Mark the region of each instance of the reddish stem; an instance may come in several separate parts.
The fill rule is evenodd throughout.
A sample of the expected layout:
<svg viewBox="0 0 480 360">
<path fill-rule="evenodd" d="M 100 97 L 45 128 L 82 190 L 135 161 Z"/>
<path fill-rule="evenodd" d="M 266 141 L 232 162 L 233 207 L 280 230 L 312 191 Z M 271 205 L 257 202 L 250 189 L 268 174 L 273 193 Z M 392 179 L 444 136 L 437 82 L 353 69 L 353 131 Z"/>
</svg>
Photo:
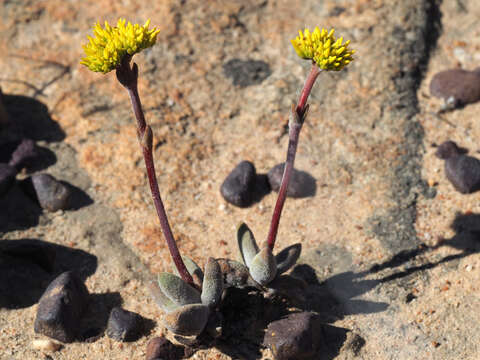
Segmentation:
<svg viewBox="0 0 480 360">
<path fill-rule="evenodd" d="M 282 180 L 272 218 L 268 235 L 267 240 L 268 247 L 273 251 L 275 243 L 282 211 L 287 195 L 288 186 L 293 172 L 295 159 L 299 136 L 306 114 L 308 106 L 306 103 L 313 86 L 321 70 L 313 63 L 311 70 L 306 80 L 297 105 L 292 107 L 292 112 L 289 124 L 289 141 L 287 151 L 287 155 Z"/>
<path fill-rule="evenodd" d="M 152 147 L 152 136 L 151 129 L 146 123 L 138 91 L 137 81 L 138 75 L 138 69 L 135 63 L 131 69 L 129 63 L 124 62 L 121 67 L 117 70 L 117 78 L 127 90 L 129 94 L 132 106 L 137 122 L 137 134 L 141 145 L 151 191 L 153 200 L 164 236 L 166 240 L 170 253 L 177 269 L 183 280 L 195 287 L 194 282 L 183 261 L 170 227 L 165 209 L 161 198 L 153 160 Z"/>
<path fill-rule="evenodd" d="M 317 78 L 321 71 L 316 64 L 312 62 L 312 66 L 309 74 L 306 80 L 299 99 L 298 103 L 296 107 L 296 111 L 298 112 L 300 117 L 303 117 L 303 115 L 305 108 L 306 103 L 311 92 L 313 86 Z"/>
</svg>

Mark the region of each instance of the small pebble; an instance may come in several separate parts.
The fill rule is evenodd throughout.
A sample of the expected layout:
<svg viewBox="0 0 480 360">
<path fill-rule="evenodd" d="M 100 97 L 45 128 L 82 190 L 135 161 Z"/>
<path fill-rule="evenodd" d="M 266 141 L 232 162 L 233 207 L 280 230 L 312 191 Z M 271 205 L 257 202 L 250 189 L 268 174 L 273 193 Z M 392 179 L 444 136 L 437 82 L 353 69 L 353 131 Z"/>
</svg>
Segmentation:
<svg viewBox="0 0 480 360">
<path fill-rule="evenodd" d="M 41 207 L 49 211 L 66 210 L 69 206 L 69 202 L 71 193 L 70 189 L 52 176 L 44 173 L 34 174 L 31 179 L 35 192 L 36 196 Z"/>
<path fill-rule="evenodd" d="M 19 171 L 23 168 L 28 168 L 32 166 L 36 160 L 38 160 L 40 156 L 40 149 L 36 145 L 34 141 L 30 139 L 23 139 L 22 141 L 15 150 L 12 154 L 9 164 L 14 167 Z"/>
<path fill-rule="evenodd" d="M 35 320 L 34 327 L 35 332 L 66 343 L 72 342 L 76 339 L 82 315 L 87 306 L 89 293 L 81 279 L 70 270 L 61 274 L 49 285 L 40 299 Z"/>
<path fill-rule="evenodd" d="M 449 69 L 435 74 L 430 83 L 430 92 L 433 96 L 444 99 L 444 100 L 452 103 L 454 107 L 465 105 L 480 100 L 480 72 L 476 71 L 469 71 L 461 69 Z"/>
<path fill-rule="evenodd" d="M 293 170 L 287 192 L 287 197 L 297 198 L 301 198 L 315 195 L 316 189 L 316 183 L 314 178 L 309 174 L 303 171 L 293 169 Z M 280 163 L 273 167 L 268 173 L 268 180 L 270 184 L 272 190 L 278 192 L 280 188 L 284 170 L 285 163 Z"/>
<path fill-rule="evenodd" d="M 9 165 L 4 163 L 0 163 L 0 196 L 4 194 L 10 189 L 13 184 L 14 183 L 17 172 L 15 168 Z"/>
<path fill-rule="evenodd" d="M 169 340 L 162 336 L 163 337 L 155 337 L 150 340 L 147 345 L 146 356 L 146 360 L 157 360 L 155 359 L 172 360 L 180 359 L 184 356 L 184 351 L 181 346 L 177 346 L 170 342 Z"/>
<path fill-rule="evenodd" d="M 437 150 L 436 155 L 440 158 L 445 160 L 445 171 L 447 179 L 451 182 L 455 189 L 461 193 L 466 194 L 474 192 L 480 189 L 480 160 L 470 156 L 463 154 L 457 144 L 452 141 L 447 141 L 442 143 Z"/>
<path fill-rule="evenodd" d="M 256 173 L 255 166 L 250 161 L 242 161 L 234 168 L 226 178 L 221 186 L 220 190 L 222 195 L 227 202 L 240 207 L 246 207 L 252 204 L 254 196 Z"/>
<path fill-rule="evenodd" d="M 38 339 L 32 341 L 32 347 L 37 350 L 44 351 L 54 352 L 59 350 L 62 346 L 61 344 L 48 339 Z"/>
<path fill-rule="evenodd" d="M 319 316 L 311 312 L 302 312 L 300 313 L 293 313 L 282 319 L 274 321 L 269 324 L 264 337 L 264 344 L 270 348 L 273 353 L 276 360 L 286 360 L 316 358 L 320 358 L 320 350 L 325 346 L 323 338 L 322 324 Z"/>
<path fill-rule="evenodd" d="M 114 307 L 111 311 L 108 322 L 106 333 L 109 337 L 118 341 L 133 341 L 137 340 L 140 336 L 142 331 L 142 317 L 136 313 L 125 310 L 119 307 Z"/>
</svg>

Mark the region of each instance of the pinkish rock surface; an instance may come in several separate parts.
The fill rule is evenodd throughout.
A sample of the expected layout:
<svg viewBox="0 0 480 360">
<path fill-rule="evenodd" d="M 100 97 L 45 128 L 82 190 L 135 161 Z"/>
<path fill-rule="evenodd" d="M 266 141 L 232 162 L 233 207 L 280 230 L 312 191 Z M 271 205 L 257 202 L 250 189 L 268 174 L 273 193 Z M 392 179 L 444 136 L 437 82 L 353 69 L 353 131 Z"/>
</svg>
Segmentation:
<svg viewBox="0 0 480 360">
<path fill-rule="evenodd" d="M 157 323 L 150 333 L 134 342 L 120 345 L 105 336 L 92 343 L 81 342 L 70 344 L 50 356 L 54 359 L 108 359 L 144 358 L 148 340 L 165 332 L 159 319 L 163 315 L 149 296 L 145 285 L 152 274 L 171 269 L 171 262 L 151 200 L 128 97 L 113 75 L 93 74 L 79 64 L 86 37 L 96 21 L 115 23 L 118 16 L 142 23 L 148 18 L 161 29 L 156 46 L 134 57 L 140 69 L 139 89 L 147 119 L 154 132 L 154 157 L 162 195 L 181 251 L 203 265 L 209 256 L 239 258 L 235 236 L 236 224 L 245 220 L 260 243 L 266 236 L 277 194 L 271 193 L 246 210 L 227 205 L 218 191 L 223 180 L 236 163 L 245 159 L 254 162 L 259 174 L 285 159 L 287 136 L 285 132 L 290 105 L 298 95 L 310 65 L 297 57 L 289 42 L 303 26 L 336 27 L 336 34 L 350 40 L 356 59 L 346 71 L 321 74 L 310 99 L 310 113 L 301 134 L 295 167 L 312 175 L 318 183 L 315 197 L 287 200 L 277 238 L 278 249 L 302 241 L 303 253 L 295 273 L 310 284 L 305 309 L 317 312 L 327 324 L 350 330 L 343 344 L 333 341 L 328 356 L 340 359 L 478 359 L 480 338 L 480 241 L 480 205 L 477 195 L 457 194 L 446 179 L 432 145 L 450 139 L 474 152 L 479 150 L 478 103 L 444 114 L 436 114 L 442 102 L 429 96 L 428 84 L 435 73 L 452 67 L 475 68 L 480 57 L 476 23 L 480 12 L 475 0 L 433 2 L 425 0 L 390 1 L 380 0 L 330 1 L 198 1 L 119 2 L 107 0 L 92 2 L 26 0 L 0 3 L 0 85 L 11 125 L 0 131 L 0 144 L 28 137 L 55 153 L 56 162 L 45 171 L 83 190 L 94 202 L 67 212 L 41 213 L 15 185 L 0 201 L 0 235 L 2 239 L 38 239 L 81 250 L 96 257 L 96 264 L 75 262 L 84 271 L 89 294 L 96 294 L 80 326 L 86 330 L 105 327 L 110 308 L 121 305 Z M 37 359 L 43 355 L 29 345 L 34 340 L 33 323 L 37 305 L 23 307 L 4 306 L 0 310 L 0 358 Z M 234 84 L 225 64 L 236 59 L 263 67 L 246 66 L 262 74 L 251 76 L 252 85 Z M 229 359 L 237 353 L 227 347 L 199 350 L 192 359 Z M 248 357 L 272 358 L 270 351 L 260 348 L 253 356 L 251 339 L 231 347 Z M 353 346 L 348 338 L 363 338 L 362 346 Z M 68 259 L 58 259 L 59 269 L 68 266 Z"/>
</svg>

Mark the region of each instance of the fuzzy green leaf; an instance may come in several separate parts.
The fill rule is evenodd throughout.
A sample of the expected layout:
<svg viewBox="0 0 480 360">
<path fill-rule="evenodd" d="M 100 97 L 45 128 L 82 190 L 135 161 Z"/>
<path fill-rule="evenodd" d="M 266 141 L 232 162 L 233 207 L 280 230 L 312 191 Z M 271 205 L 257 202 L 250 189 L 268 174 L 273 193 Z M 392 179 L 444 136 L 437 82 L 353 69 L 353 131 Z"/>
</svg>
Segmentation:
<svg viewBox="0 0 480 360">
<path fill-rule="evenodd" d="M 249 268 L 250 274 L 254 280 L 262 285 L 265 285 L 272 281 L 275 277 L 277 272 L 277 264 L 274 256 L 269 248 L 265 247 L 254 257 Z"/>
<path fill-rule="evenodd" d="M 298 243 L 285 248 L 279 253 L 275 256 L 277 264 L 277 276 L 289 270 L 293 266 L 294 266 L 300 255 L 302 247 L 300 243 Z"/>
<path fill-rule="evenodd" d="M 223 290 L 223 275 L 220 266 L 216 260 L 210 257 L 207 262 L 205 269 L 205 274 L 202 288 L 201 299 L 203 304 L 213 308 L 219 303 Z"/>
<path fill-rule="evenodd" d="M 169 273 L 164 272 L 158 274 L 158 283 L 160 288 L 164 295 L 165 295 L 176 304 L 180 306 L 184 305 L 197 303 L 201 303 L 200 292 L 177 276 Z"/>
<path fill-rule="evenodd" d="M 188 271 L 194 280 L 195 284 L 201 286 L 203 279 L 204 275 L 202 270 L 192 259 L 187 256 L 182 256 L 182 259 Z M 174 265 L 173 270 L 174 274 L 180 277 L 180 275 L 177 268 Z"/>
<path fill-rule="evenodd" d="M 244 264 L 248 267 L 250 267 L 251 262 L 256 255 L 259 251 L 259 249 L 252 232 L 245 223 L 242 222 L 237 229 L 237 238 L 238 244 L 242 258 Z"/>
<path fill-rule="evenodd" d="M 175 334 L 185 336 L 198 336 L 203 330 L 207 323 L 210 312 L 208 306 L 200 304 L 189 304 L 181 307 L 169 313 L 165 314 L 164 319 L 164 323 L 167 328 Z"/>
<path fill-rule="evenodd" d="M 179 306 L 163 293 L 159 286 L 157 282 L 152 281 L 147 285 L 148 287 L 151 295 L 154 300 L 157 304 L 163 311 L 168 312 L 172 311 L 178 307 Z"/>
</svg>

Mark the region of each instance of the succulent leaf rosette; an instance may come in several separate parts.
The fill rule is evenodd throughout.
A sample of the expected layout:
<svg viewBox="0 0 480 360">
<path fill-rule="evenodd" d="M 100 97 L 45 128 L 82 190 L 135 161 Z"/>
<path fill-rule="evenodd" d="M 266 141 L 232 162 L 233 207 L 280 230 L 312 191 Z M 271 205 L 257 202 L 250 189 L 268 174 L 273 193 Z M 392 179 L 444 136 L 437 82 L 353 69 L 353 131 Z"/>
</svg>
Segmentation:
<svg viewBox="0 0 480 360">
<path fill-rule="evenodd" d="M 218 262 L 214 258 L 209 258 L 205 267 L 205 272 L 191 259 L 184 257 L 184 261 L 188 270 L 195 280 L 197 286 L 200 285 L 201 291 L 186 282 L 176 275 L 164 272 L 158 274 L 157 283 L 151 283 L 150 288 L 151 294 L 157 305 L 165 311 L 164 321 L 164 325 L 176 335 L 187 336 L 197 336 L 204 330 L 210 315 L 215 307 L 219 304 L 224 287 L 222 271 Z M 217 337 L 221 329 L 215 329 Z"/>
<path fill-rule="evenodd" d="M 266 286 L 274 280 L 278 276 L 287 271 L 294 266 L 300 255 L 301 251 L 301 244 L 295 244 L 284 249 L 274 257 L 272 251 L 267 244 L 260 249 L 257 244 L 252 232 L 245 223 L 241 223 L 238 227 L 237 232 L 237 240 L 243 262 L 247 267 L 252 278 L 262 286 Z"/>
</svg>

